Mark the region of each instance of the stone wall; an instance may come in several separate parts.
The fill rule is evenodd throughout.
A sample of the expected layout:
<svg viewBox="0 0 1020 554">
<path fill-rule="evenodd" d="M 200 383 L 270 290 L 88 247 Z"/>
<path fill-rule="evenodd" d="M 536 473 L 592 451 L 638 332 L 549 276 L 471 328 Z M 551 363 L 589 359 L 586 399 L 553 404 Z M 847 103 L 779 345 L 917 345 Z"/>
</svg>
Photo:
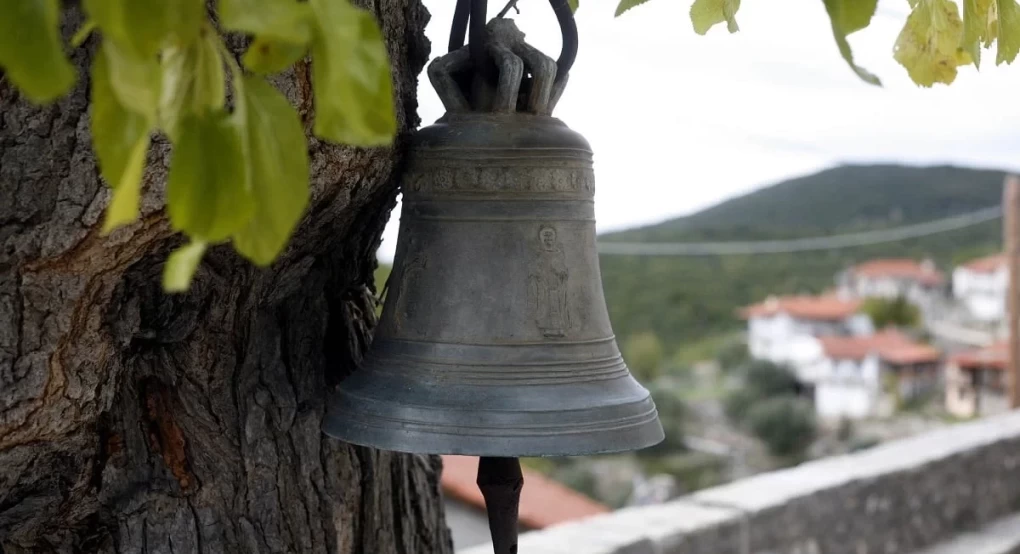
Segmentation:
<svg viewBox="0 0 1020 554">
<path fill-rule="evenodd" d="M 784 470 L 763 474 L 704 491 L 661 505 L 625 509 L 617 512 L 521 536 L 520 554 L 880 554 L 911 553 L 1020 509 L 1020 413 L 1011 413 L 946 428 L 886 444 L 859 453 L 828 458 Z M 491 546 L 485 545 L 462 551 L 466 554 L 491 554 Z"/>
</svg>

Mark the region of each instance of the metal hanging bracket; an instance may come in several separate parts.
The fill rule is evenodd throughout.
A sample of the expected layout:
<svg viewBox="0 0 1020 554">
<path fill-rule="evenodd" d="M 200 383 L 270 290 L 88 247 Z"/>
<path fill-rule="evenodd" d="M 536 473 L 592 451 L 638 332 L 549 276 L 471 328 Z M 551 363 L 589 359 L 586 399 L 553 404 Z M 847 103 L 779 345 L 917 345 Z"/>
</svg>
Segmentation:
<svg viewBox="0 0 1020 554">
<path fill-rule="evenodd" d="M 576 25 L 567 0 L 549 0 L 559 23 L 563 42 L 559 59 L 555 60 L 529 44 L 512 19 L 504 18 L 505 10 L 486 24 L 486 0 L 458 0 L 452 24 L 448 54 L 439 57 L 431 63 L 428 69 L 429 78 L 449 113 L 477 112 L 508 113 L 522 112 L 550 116 L 565 87 L 569 71 L 576 57 L 578 40 Z M 465 31 L 469 34 L 469 43 L 464 45 Z"/>
</svg>

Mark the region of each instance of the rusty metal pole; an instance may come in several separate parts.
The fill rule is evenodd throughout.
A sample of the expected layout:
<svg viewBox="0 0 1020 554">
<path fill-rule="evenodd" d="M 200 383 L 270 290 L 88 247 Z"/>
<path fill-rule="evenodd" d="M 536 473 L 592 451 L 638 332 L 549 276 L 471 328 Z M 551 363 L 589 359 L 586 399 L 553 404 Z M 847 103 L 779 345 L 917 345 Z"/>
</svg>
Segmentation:
<svg viewBox="0 0 1020 554">
<path fill-rule="evenodd" d="M 1020 407 L 1020 178 L 1014 175 L 1010 175 L 1005 178 L 1003 197 L 1003 222 L 1004 246 L 1008 275 L 1007 311 L 1008 323 L 1008 354 L 1007 358 L 1009 403 L 1011 410 Z"/>
<path fill-rule="evenodd" d="M 518 554 L 518 527 L 520 494 L 523 486 L 523 477 L 518 458 L 506 457 L 480 457 L 477 478 L 477 483 L 484 497 L 493 545 L 494 554 Z"/>
</svg>

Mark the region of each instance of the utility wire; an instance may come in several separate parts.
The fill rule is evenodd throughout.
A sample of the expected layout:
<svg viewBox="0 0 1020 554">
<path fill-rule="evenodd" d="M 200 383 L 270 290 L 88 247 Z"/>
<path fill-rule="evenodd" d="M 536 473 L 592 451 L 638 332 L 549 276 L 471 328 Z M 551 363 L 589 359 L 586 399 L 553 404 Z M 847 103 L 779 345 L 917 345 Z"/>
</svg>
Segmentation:
<svg viewBox="0 0 1020 554">
<path fill-rule="evenodd" d="M 706 242 L 667 242 L 657 243 L 635 242 L 599 242 L 598 250 L 601 255 L 655 256 L 712 256 L 769 254 L 827 250 L 874 245 L 912 239 L 967 228 L 998 219 L 1002 216 L 1001 206 L 994 206 L 976 211 L 918 224 L 889 229 L 848 234 L 785 240 Z"/>
</svg>

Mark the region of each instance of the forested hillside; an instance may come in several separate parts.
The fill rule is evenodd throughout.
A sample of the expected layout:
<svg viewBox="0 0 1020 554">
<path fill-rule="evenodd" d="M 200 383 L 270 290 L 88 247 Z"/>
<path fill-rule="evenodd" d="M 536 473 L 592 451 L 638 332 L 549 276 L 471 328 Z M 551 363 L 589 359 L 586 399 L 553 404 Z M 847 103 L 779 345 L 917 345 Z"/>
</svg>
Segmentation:
<svg viewBox="0 0 1020 554">
<path fill-rule="evenodd" d="M 999 220 L 969 228 L 890 244 L 808 253 L 713 257 L 667 257 L 601 256 L 604 285 L 615 331 L 621 340 L 639 331 L 654 330 L 670 352 L 714 334 L 740 328 L 733 309 L 775 293 L 818 292 L 832 285 L 834 273 L 856 262 L 875 257 L 931 257 L 942 267 L 998 249 L 1002 240 Z M 600 236 L 600 241 L 667 242 L 783 239 L 882 229 L 932 220 L 996 205 L 1001 201 L 1003 172 L 952 167 L 869 166 L 842 166 L 811 175 L 777 183 L 689 216 L 637 229 Z"/>
</svg>

